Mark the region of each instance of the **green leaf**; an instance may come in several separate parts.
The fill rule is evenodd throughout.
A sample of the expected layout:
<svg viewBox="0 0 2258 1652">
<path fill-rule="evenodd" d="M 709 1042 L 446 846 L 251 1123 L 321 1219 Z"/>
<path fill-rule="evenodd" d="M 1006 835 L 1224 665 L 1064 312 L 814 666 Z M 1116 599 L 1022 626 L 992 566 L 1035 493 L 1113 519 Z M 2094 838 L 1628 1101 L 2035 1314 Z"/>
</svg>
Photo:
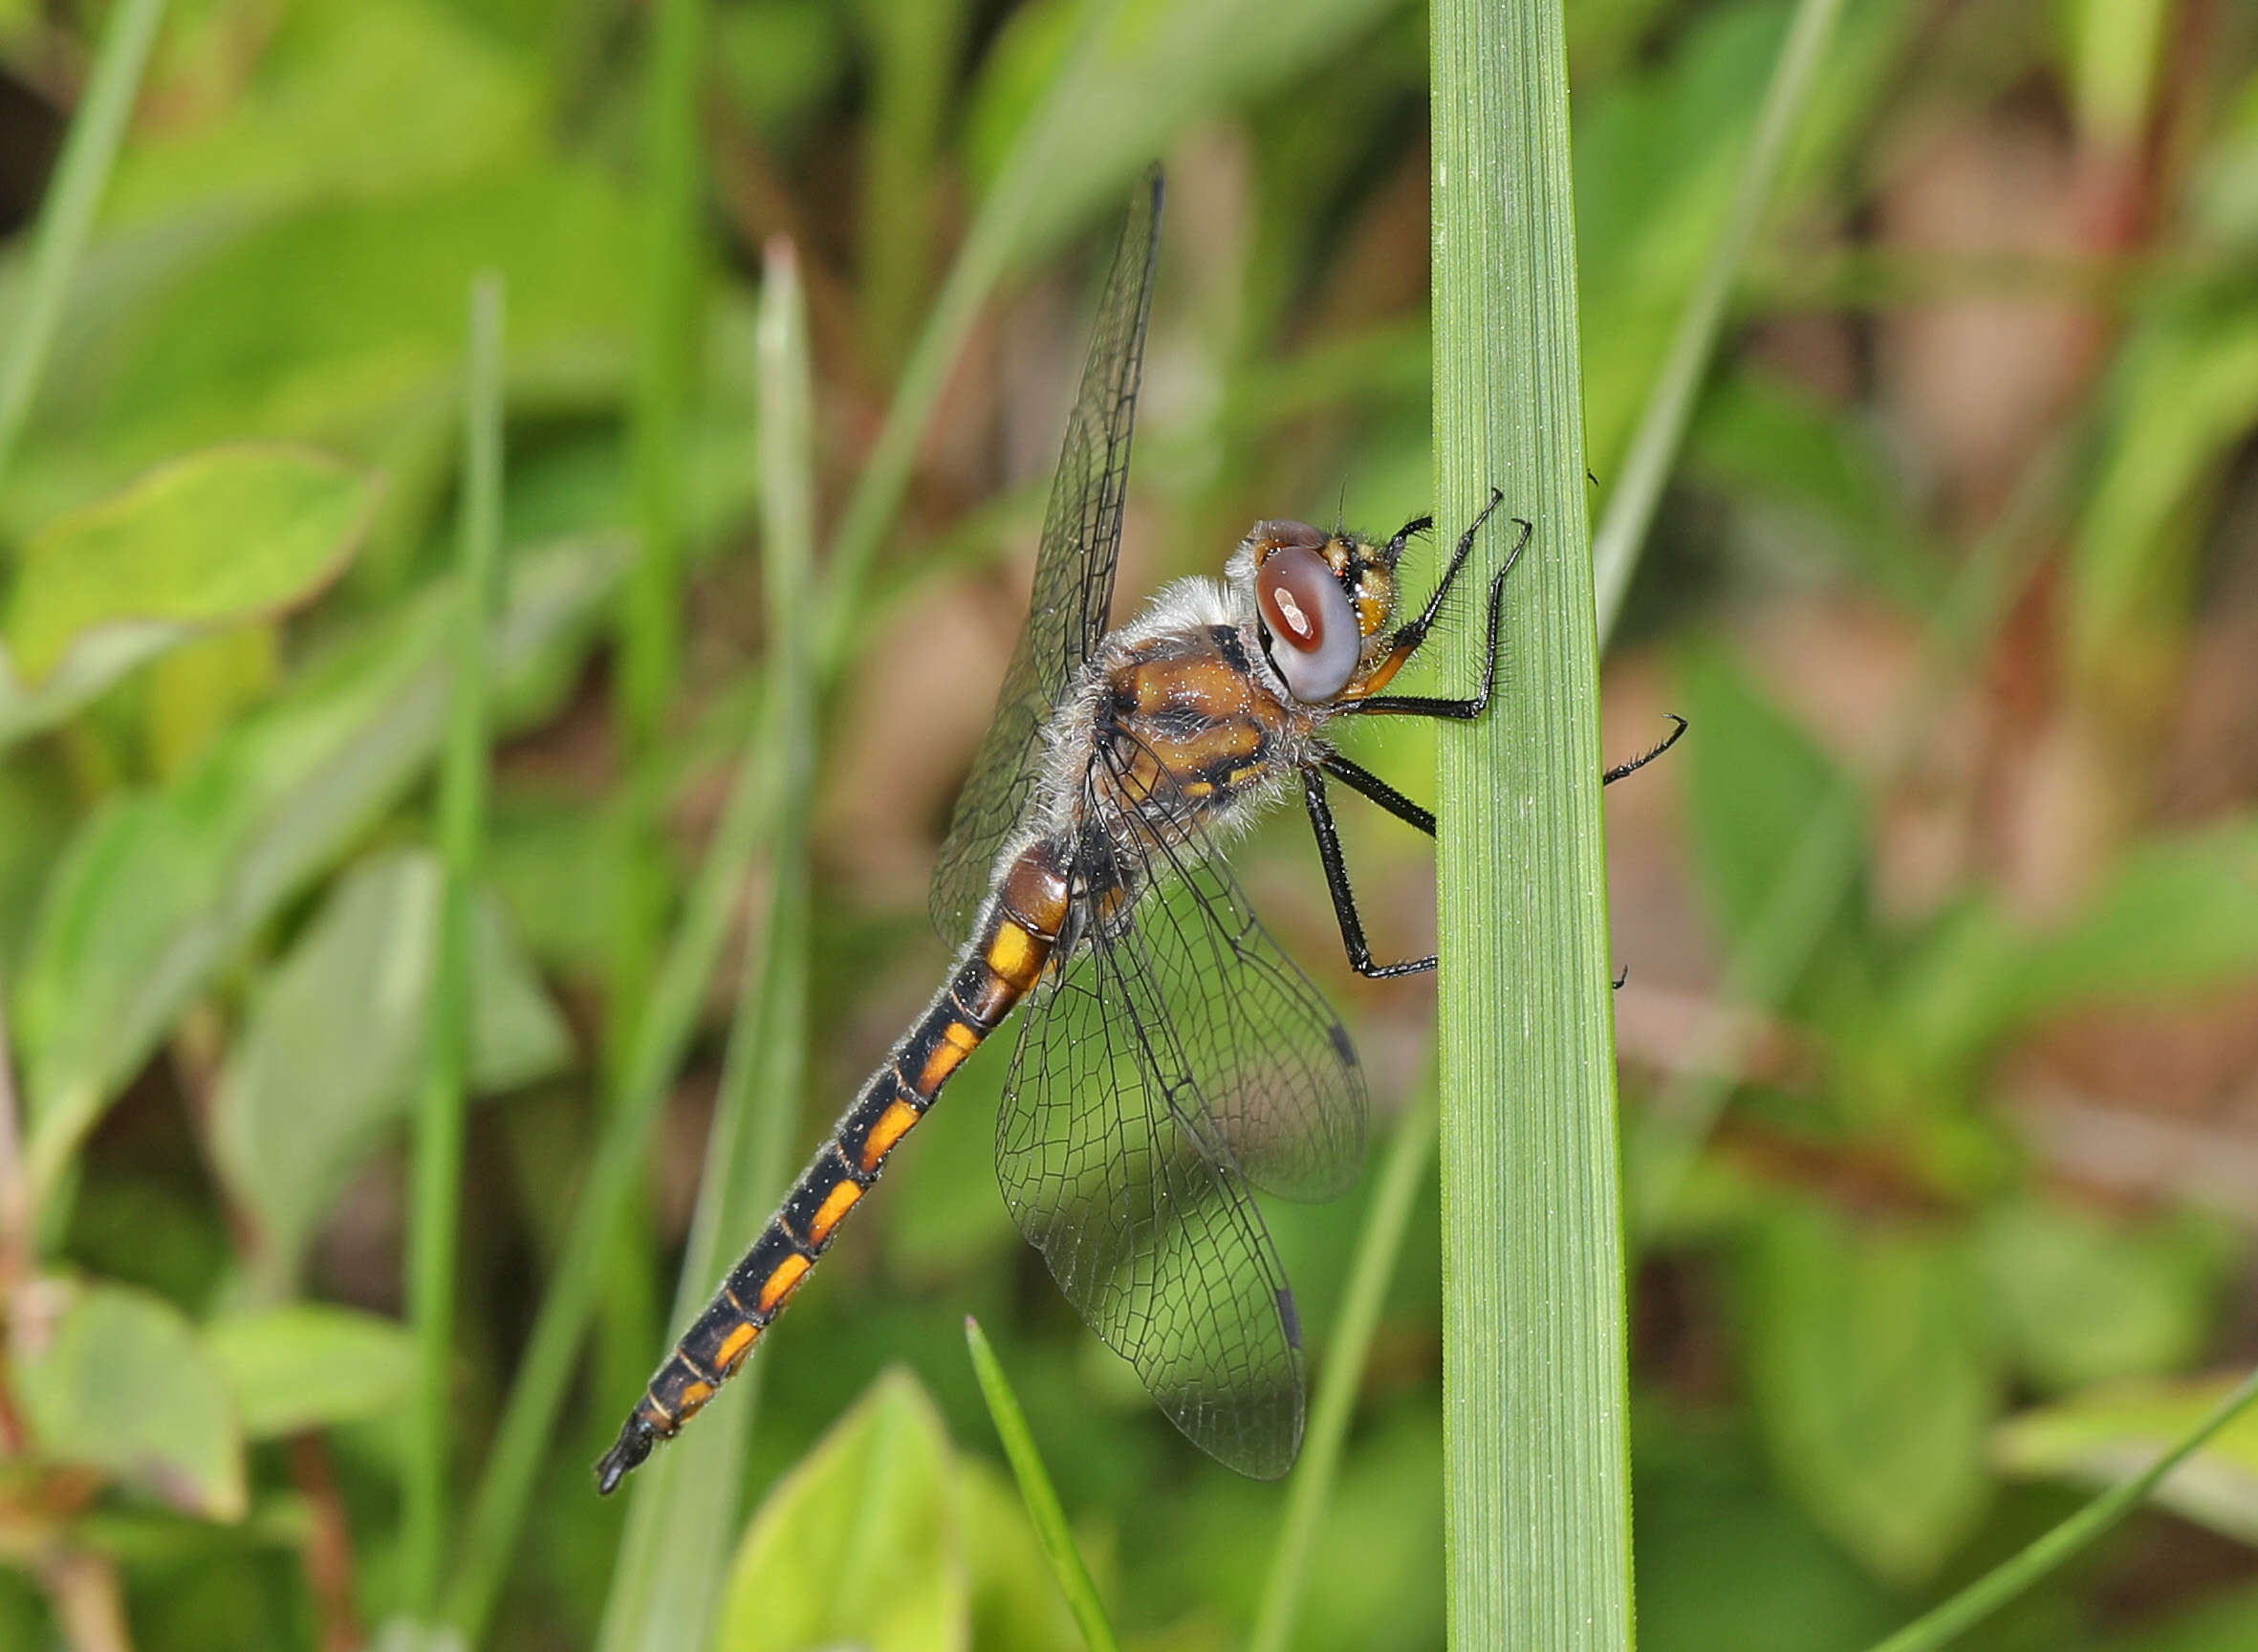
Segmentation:
<svg viewBox="0 0 2258 1652">
<path fill-rule="evenodd" d="M 2236 1377 L 2183 1381 L 2133 1381 L 2106 1384 L 2052 1405 L 2026 1411 L 2000 1424 L 1992 1436 L 1991 1462 L 2004 1474 L 2028 1479 L 2060 1480 L 2099 1487 L 2142 1470 L 2189 1432 L 2239 1384 Z M 2152 1500 L 2231 1538 L 2258 1546 L 2258 1412 L 2244 1412 L 2162 1481 Z"/>
<path fill-rule="evenodd" d="M 450 592 L 441 589 L 413 603 L 303 677 L 289 693 L 228 733 L 178 785 L 116 799 L 85 822 L 54 874 L 16 986 L 16 1027 L 25 1071 L 31 1171 L 39 1189 L 50 1186 L 80 1139 L 193 997 L 275 911 L 328 867 L 423 772 L 437 745 L 448 671 L 443 649 Z M 544 674 L 549 657 L 573 639 L 608 590 L 620 563 L 616 546 L 577 543 L 514 560 L 511 605 L 495 629 L 496 690 L 507 698 Z"/>
<path fill-rule="evenodd" d="M 1046 1562 L 1039 1538 L 1011 1482 L 984 1460 L 965 1455 L 957 1460 L 958 1518 L 969 1580 L 970 1644 L 983 1652 L 1081 1652 L 1085 1642 Z"/>
<path fill-rule="evenodd" d="M 1837 767 L 1805 729 L 1787 715 L 1731 656 L 1705 647 L 1691 654 L 1681 676 L 1687 716 L 1702 734 L 1685 745 L 1693 837 L 1704 878 L 1724 928 L 1735 939 L 1748 935 L 1765 914 L 1783 871 L 1800 850 L 1808 824 L 1821 802 L 1845 782 Z M 1863 905 L 1862 892 L 1854 891 L 1834 917 L 1837 925 L 1851 922 Z M 1861 842 L 1856 853 L 1858 865 L 1870 862 Z"/>
<path fill-rule="evenodd" d="M 404 1327 L 374 1315 L 327 1305 L 295 1305 L 219 1319 L 205 1328 L 204 1346 L 231 1396 L 247 1439 L 266 1440 L 337 1424 L 385 1417 L 404 1403 L 414 1367 L 414 1341 Z"/>
<path fill-rule="evenodd" d="M 1820 1525 L 1881 1576 L 1904 1585 L 1929 1577 L 1978 1519 L 1989 1493 L 1981 1452 L 2000 1400 L 1995 1360 L 1967 1247 L 1952 1234 L 1913 1228 L 1851 1228 L 1829 1211 L 1784 1204 L 1760 1217 L 1742 1271 L 1749 1373 L 1767 1446 L 1783 1481 Z"/>
<path fill-rule="evenodd" d="M 221 1077 L 212 1126 L 214 1157 L 234 1196 L 257 1223 L 252 1261 L 254 1300 L 286 1293 L 347 1172 L 382 1134 L 407 1115 L 430 1011 L 440 869 L 428 854 L 399 852 L 366 862 L 343 878 L 284 962 L 260 988 Z M 493 901 L 481 906 L 474 936 L 471 1052 L 472 1088 L 487 1093 L 517 1087 L 561 1069 L 571 1059 L 572 1039 Z"/>
<path fill-rule="evenodd" d="M 899 1370 L 882 1376 L 767 1498 L 747 1530 L 726 1589 L 716 1635 L 716 1652 L 796 1652 L 813 1646 L 856 1645 L 877 1652 L 957 1652 L 969 1647 L 969 1581 L 962 1555 L 950 1447 L 940 1417 L 914 1380 Z"/>
<path fill-rule="evenodd" d="M 2022 1370 L 2050 1393 L 2074 1390 L 2116 1379 L 2162 1375 L 2184 1368 L 2200 1355 L 2215 1326 L 2227 1252 L 2213 1233 L 2187 1221 L 2114 1222 L 2066 1204 L 2029 1199 L 1989 1211 L 1979 1231 L 1980 1259 L 1997 1307 L 2000 1326 Z"/>
<path fill-rule="evenodd" d="M 88 634 L 119 626 L 156 631 L 168 641 L 246 620 L 271 617 L 310 598 L 341 570 L 366 526 L 377 490 L 368 477 L 324 455 L 276 446 L 211 449 L 166 465 L 110 499 L 56 518 L 25 545 L 0 624 L 21 688 L 0 689 L 0 719 L 6 719 L 10 699 L 42 688 Z"/>
<path fill-rule="evenodd" d="M 240 1519 L 248 1508 L 242 1432 L 223 1380 L 185 1317 L 163 1299 L 120 1287 L 95 1286 L 72 1292 L 56 1318 L 43 1326 L 19 1314 L 10 1326 L 15 1380 L 38 1458 L 50 1464 L 93 1467 L 194 1515 L 228 1521 Z"/>
</svg>

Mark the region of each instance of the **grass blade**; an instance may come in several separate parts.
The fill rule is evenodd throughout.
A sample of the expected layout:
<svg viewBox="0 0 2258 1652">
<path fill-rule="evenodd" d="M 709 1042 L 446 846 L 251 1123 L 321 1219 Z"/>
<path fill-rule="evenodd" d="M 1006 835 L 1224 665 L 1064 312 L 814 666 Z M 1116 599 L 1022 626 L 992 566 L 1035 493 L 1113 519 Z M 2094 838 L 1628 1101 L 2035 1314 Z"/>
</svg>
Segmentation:
<svg viewBox="0 0 2258 1652">
<path fill-rule="evenodd" d="M 1300 1461 L 1289 1481 L 1286 1510 L 1250 1645 L 1250 1652 L 1285 1652 L 1300 1606 L 1318 1527 L 1332 1490 L 1373 1337 L 1418 1196 L 1432 1161 L 1440 1118 L 1431 1090 L 1398 1123 L 1357 1243 L 1342 1306 L 1320 1370 Z"/>
<path fill-rule="evenodd" d="M 4 477 L 47 364 L 71 282 L 84 250 L 165 8 L 165 0 L 123 0 L 112 10 L 96 54 L 84 99 L 74 118 L 35 232 L 24 309 L 0 368 L 0 477 Z"/>
<path fill-rule="evenodd" d="M 2169 1473 L 2258 1399 L 2258 1371 L 2254 1371 L 2193 1429 L 2147 1468 L 2109 1489 L 1970 1586 L 1878 1644 L 1873 1652 L 1929 1652 L 1945 1645 L 2009 1602 L 2114 1527 L 2141 1503 Z"/>
<path fill-rule="evenodd" d="M 978 1322 L 967 1315 L 966 1325 L 967 1345 L 985 1401 L 1021 1490 L 1023 1501 L 1064 1595 L 1092 1652 L 1118 1652 L 1119 1645 L 1067 1523 L 1066 1517 L 1010 1381 Z"/>
<path fill-rule="evenodd" d="M 1631 1635 L 1625 1284 L 1617 1167 L 1615 1068 L 1596 703 L 1596 633 L 1587 515 L 1565 47 L 1560 0 L 1436 0 L 1430 30 L 1434 189 L 1435 425 L 1438 517 L 1453 533 L 1468 524 L 1495 487 L 1534 530 L 1509 591 L 1513 659 L 1486 718 L 1440 741 L 1440 1012 L 1447 1602 L 1451 1644 L 1464 1647 L 1627 1648 Z M 1470 685 L 1481 678 L 1479 626 L 1447 644 L 1445 683 Z M 1486 581 L 1514 532 L 1500 516 L 1472 563 L 1468 578 Z"/>
<path fill-rule="evenodd" d="M 445 1542 L 452 1403 L 453 1336 L 466 1092 L 471 1025 L 473 923 L 483 850 L 489 759 L 488 634 L 499 601 L 502 518 L 504 295 L 500 275 L 489 272 L 475 281 L 469 306 L 467 394 L 450 703 L 437 794 L 443 870 L 436 968 L 416 1122 L 408 1269 L 410 1312 L 419 1351 L 403 1516 L 404 1598 L 411 1612 L 426 1619 L 436 1605 Z"/>
<path fill-rule="evenodd" d="M 706 1158 L 706 1171 L 678 1284 L 672 1322 L 682 1325 L 703 1305 L 744 1236 L 751 1233 L 781 1193 L 804 1086 L 810 926 L 807 811 L 778 807 L 768 818 L 770 877 L 758 966 L 748 969 L 733 1023 Z M 809 795 L 814 768 L 814 705 L 803 618 L 814 553 L 813 394 L 803 298 L 792 246 L 780 240 L 768 248 L 760 314 L 761 450 L 769 683 L 763 750 L 769 795 L 789 800 Z M 738 1524 L 745 1455 L 757 1405 L 762 1363 L 756 1359 L 703 1418 L 694 1450 L 662 1452 L 637 1475 L 599 1644 L 614 1651 L 683 1652 L 706 1644 Z"/>
<path fill-rule="evenodd" d="M 818 664 L 826 681 L 836 675 L 861 630 L 860 598 L 869 570 L 908 485 L 919 448 L 946 381 L 990 293 L 1007 268 L 1060 125 L 1076 117 L 1078 94 L 1123 0 L 1087 0 L 1077 40 L 1019 134 L 972 224 L 900 379 L 883 425 L 860 471 L 829 546 L 828 584 L 822 608 Z"/>
<path fill-rule="evenodd" d="M 625 586 L 613 711 L 623 755 L 626 797 L 618 816 L 617 900 L 603 1040 L 605 1066 L 617 1075 L 649 991 L 669 895 L 660 845 L 663 799 L 654 770 L 681 677 L 684 542 L 684 462 L 699 318 L 702 177 L 698 100 L 706 0 L 662 0 L 653 6 L 643 110 L 645 203 L 630 439 L 638 554 Z M 647 1201 L 636 1199 L 619 1225 L 607 1280 L 597 1367 L 603 1386 L 614 1391 L 640 1380 L 657 1333 Z"/>
<path fill-rule="evenodd" d="M 1711 248 L 1652 389 L 1593 544 L 1598 624 L 1602 638 L 1611 633 L 1707 372 L 1731 293 L 1771 195 L 1843 6 L 1843 0 L 1799 0 L 1765 98 L 1723 231 Z"/>
</svg>

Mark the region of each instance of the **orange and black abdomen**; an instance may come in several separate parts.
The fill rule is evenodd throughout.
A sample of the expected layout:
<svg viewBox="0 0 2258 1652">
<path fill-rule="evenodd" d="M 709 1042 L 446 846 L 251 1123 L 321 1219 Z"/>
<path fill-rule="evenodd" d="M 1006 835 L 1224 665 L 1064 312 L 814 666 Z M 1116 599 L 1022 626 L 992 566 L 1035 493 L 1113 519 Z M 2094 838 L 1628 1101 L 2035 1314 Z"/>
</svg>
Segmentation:
<svg viewBox="0 0 2258 1652">
<path fill-rule="evenodd" d="M 1048 839 L 1029 846 L 1009 869 L 997 897 L 989 902 L 947 986 L 866 1083 L 763 1231 L 661 1367 L 597 1467 L 598 1490 L 607 1493 L 663 1439 L 672 1437 L 740 1366 L 835 1236 L 843 1218 L 877 1181 L 891 1151 L 919 1120 L 962 1062 L 1032 988 L 1049 959 L 1067 914 L 1065 849 Z"/>
</svg>

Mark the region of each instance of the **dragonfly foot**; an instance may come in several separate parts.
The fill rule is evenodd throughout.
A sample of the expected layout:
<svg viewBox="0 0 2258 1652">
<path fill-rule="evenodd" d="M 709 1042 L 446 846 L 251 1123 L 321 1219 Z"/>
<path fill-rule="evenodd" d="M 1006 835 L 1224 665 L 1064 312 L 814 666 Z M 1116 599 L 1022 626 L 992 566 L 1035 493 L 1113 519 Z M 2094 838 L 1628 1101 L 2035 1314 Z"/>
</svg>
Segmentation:
<svg viewBox="0 0 2258 1652">
<path fill-rule="evenodd" d="M 659 1430 L 638 1412 L 629 1416 L 614 1445 L 597 1463 L 596 1469 L 599 1495 L 609 1495 L 628 1473 L 646 1459 L 660 1437 Z"/>
</svg>

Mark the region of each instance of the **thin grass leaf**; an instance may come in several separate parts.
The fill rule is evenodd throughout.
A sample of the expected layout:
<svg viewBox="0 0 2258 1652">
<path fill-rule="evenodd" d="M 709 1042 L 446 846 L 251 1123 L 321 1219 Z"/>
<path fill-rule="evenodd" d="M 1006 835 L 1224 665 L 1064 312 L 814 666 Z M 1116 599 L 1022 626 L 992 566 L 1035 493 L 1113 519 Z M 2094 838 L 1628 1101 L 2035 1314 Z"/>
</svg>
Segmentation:
<svg viewBox="0 0 2258 1652">
<path fill-rule="evenodd" d="M 662 0 L 653 7 L 643 106 L 644 185 L 635 379 L 629 417 L 638 554 L 624 590 L 613 710 L 625 756 L 625 805 L 617 815 L 619 867 L 603 1041 L 606 1068 L 616 1073 L 626 1056 L 650 989 L 669 897 L 662 839 L 663 800 L 653 772 L 681 678 L 686 438 L 702 280 L 702 157 L 699 119 L 706 0 Z M 652 1239 L 647 1201 L 636 1199 L 617 1228 L 606 1291 L 597 1369 L 603 1388 L 614 1392 L 640 1380 L 657 1332 L 658 1305 L 648 1266 Z"/>
<path fill-rule="evenodd" d="M 1078 115 L 1078 97 L 1123 0 L 1087 0 L 1075 45 L 1035 105 L 976 214 L 898 382 L 886 420 L 858 475 L 830 544 L 817 660 L 824 681 L 835 679 L 862 632 L 860 598 L 873 561 L 900 505 L 940 396 L 988 295 L 1009 266 L 1060 128 Z"/>
<path fill-rule="evenodd" d="M 2258 1371 L 2253 1371 L 2200 1424 L 2147 1468 L 2109 1489 L 1983 1577 L 1876 1646 L 1872 1652 L 1927 1652 L 1944 1646 L 2013 1600 L 2105 1533 L 2139 1506 L 2159 1484 L 2258 1398 Z"/>
<path fill-rule="evenodd" d="M 1118 1652 L 1119 1645 L 1069 1526 L 1063 1510 L 1010 1380 L 975 1318 L 966 1316 L 966 1342 L 985 1401 L 1017 1481 L 1027 1511 L 1038 1534 L 1056 1579 L 1092 1652 Z"/>
<path fill-rule="evenodd" d="M 502 525 L 504 294 L 500 276 L 488 272 L 474 282 L 469 304 L 467 393 L 450 701 L 437 793 L 443 867 L 434 990 L 415 1128 L 408 1287 L 417 1358 L 403 1516 L 403 1596 L 410 1611 L 426 1619 L 437 1604 L 445 1537 L 451 1435 L 453 1344 L 466 1094 L 473 1022 L 474 934 L 489 772 L 489 631 L 499 603 Z"/>
<path fill-rule="evenodd" d="M 1250 1652 L 1285 1652 L 1300 1607 L 1317 1532 L 1333 1489 L 1376 1329 L 1418 1196 L 1432 1161 L 1440 1117 L 1431 1090 L 1398 1122 L 1357 1247 L 1342 1304 L 1320 1371 L 1299 1463 L 1289 1483 L 1286 1510 L 1250 1644 Z"/>
<path fill-rule="evenodd" d="M 64 304 L 86 244 L 165 8 L 165 0 L 122 0 L 111 12 L 97 52 L 84 100 L 72 122 L 34 235 L 30 277 L 23 309 L 0 369 L 0 477 L 4 477 L 52 351 Z"/>
<path fill-rule="evenodd" d="M 1841 11 L 1844 0 L 1798 0 L 1736 184 L 1730 211 L 1687 301 L 1663 366 L 1656 379 L 1594 542 L 1596 608 L 1601 638 L 1611 634 L 1664 487 L 1670 476 L 1715 349 L 1727 304 L 1783 167 Z"/>
<path fill-rule="evenodd" d="M 678 1283 L 671 1324 L 684 1324 L 702 1307 L 739 1246 L 780 1197 L 805 1084 L 810 923 L 807 810 L 781 806 L 764 822 L 770 870 L 768 900 L 755 934 L 761 956 L 746 971 L 715 1106 L 696 1211 Z M 769 617 L 764 750 L 768 794 L 784 800 L 808 796 L 814 772 L 814 704 L 803 619 L 814 552 L 813 390 L 803 296 L 792 245 L 779 240 L 767 249 L 759 327 L 765 610 Z M 705 1415 L 694 1448 L 662 1453 L 637 1475 L 598 1644 L 614 1651 L 681 1652 L 707 1644 L 741 1512 L 745 1457 L 757 1407 L 763 1361 L 755 1359 Z"/>
<path fill-rule="evenodd" d="M 1533 532 L 1506 594 L 1512 655 L 1485 718 L 1439 741 L 1440 1013 L 1447 1613 L 1454 1646 L 1621 1649 L 1631 1642 L 1631 1601 L 1625 1283 L 1617 1174 L 1615 1068 L 1596 703 L 1597 649 L 1587 513 L 1565 43 L 1560 0 L 1438 0 L 1431 13 L 1437 505 L 1445 536 L 1465 530 L 1496 488 L 1506 498 L 1468 571 L 1485 587 L 1525 517 Z M 1447 644 L 1444 682 L 1465 693 L 1482 679 L 1483 627 L 1469 623 Z"/>
</svg>

